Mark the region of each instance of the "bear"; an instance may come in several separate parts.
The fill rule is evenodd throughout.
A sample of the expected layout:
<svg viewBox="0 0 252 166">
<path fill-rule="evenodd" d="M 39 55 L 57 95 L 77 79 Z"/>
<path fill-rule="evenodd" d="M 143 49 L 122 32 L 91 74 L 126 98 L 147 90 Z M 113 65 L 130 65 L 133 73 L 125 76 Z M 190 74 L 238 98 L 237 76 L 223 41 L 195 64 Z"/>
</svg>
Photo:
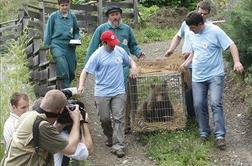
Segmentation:
<svg viewBox="0 0 252 166">
<path fill-rule="evenodd" d="M 167 121 L 171 120 L 174 114 L 174 110 L 169 98 L 168 94 L 167 81 L 163 81 L 163 82 L 161 85 L 153 84 L 150 85 L 150 91 L 147 99 L 144 101 L 142 109 L 143 109 L 144 115 L 144 119 L 149 122 L 154 122 Z"/>
</svg>

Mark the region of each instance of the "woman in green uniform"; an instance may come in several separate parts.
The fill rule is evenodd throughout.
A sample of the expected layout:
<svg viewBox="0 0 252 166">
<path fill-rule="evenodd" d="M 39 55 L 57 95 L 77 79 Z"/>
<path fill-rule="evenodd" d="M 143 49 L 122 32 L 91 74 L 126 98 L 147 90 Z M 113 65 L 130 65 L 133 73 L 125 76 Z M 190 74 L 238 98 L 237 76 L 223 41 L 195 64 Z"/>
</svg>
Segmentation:
<svg viewBox="0 0 252 166">
<path fill-rule="evenodd" d="M 70 87 L 70 82 L 74 79 L 75 75 L 76 63 L 76 57 L 75 50 L 76 46 L 69 43 L 71 39 L 79 39 L 80 37 L 79 32 L 79 28 L 77 24 L 77 20 L 75 15 L 70 10 L 70 4 L 69 0 L 58 0 L 59 10 L 54 12 L 49 16 L 44 35 L 44 43 L 46 48 L 50 48 L 53 58 L 57 65 L 57 75 L 63 77 L 64 83 L 65 88 Z"/>
</svg>

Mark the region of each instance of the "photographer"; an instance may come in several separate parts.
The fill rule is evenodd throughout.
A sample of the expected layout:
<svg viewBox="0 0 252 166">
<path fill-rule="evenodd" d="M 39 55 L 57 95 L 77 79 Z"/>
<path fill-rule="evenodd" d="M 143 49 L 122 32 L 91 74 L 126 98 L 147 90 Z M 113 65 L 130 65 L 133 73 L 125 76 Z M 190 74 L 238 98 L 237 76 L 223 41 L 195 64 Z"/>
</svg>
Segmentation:
<svg viewBox="0 0 252 166">
<path fill-rule="evenodd" d="M 81 135 L 77 148 L 74 154 L 72 155 L 67 155 L 60 152 L 55 154 L 54 155 L 54 166 L 60 166 L 64 165 L 65 166 L 69 164 L 70 158 L 76 160 L 86 160 L 90 154 L 91 155 L 93 152 L 93 143 L 89 129 L 88 124 L 88 114 L 85 112 L 83 103 L 75 100 L 68 100 L 68 103 L 77 104 L 79 105 L 79 109 L 81 112 L 81 126 L 80 124 Z M 70 118 L 67 110 L 64 110 L 58 118 L 57 121 L 57 127 L 59 130 L 61 135 L 66 139 L 68 139 L 69 135 L 69 129 L 71 129 L 72 122 L 71 118 Z M 44 97 L 41 97 L 34 101 L 32 108 L 33 110 L 37 110 L 39 107 L 43 98 Z M 68 98 L 66 99 L 71 98 L 73 94 L 75 94 L 74 90 L 70 91 L 68 87 L 67 89 L 60 90 L 65 94 L 65 96 Z M 75 108 L 70 108 L 73 109 Z"/>
<path fill-rule="evenodd" d="M 62 113 L 67 103 L 67 99 L 65 95 L 61 91 L 57 90 L 51 90 L 47 92 L 40 105 L 39 111 L 31 111 L 27 112 L 21 116 L 17 126 L 16 132 L 13 134 L 13 138 L 7 151 L 0 165 L 29 165 L 33 166 L 40 165 L 53 165 L 53 161 L 52 154 L 59 152 L 69 155 L 73 154 L 76 150 L 79 142 L 80 116 L 79 106 L 76 106 L 76 109 L 72 111 L 68 110 L 70 116 L 73 121 L 73 124 L 69 136 L 68 140 L 62 137 L 57 127 L 58 126 L 56 121 L 60 113 Z M 35 125 L 37 121 L 39 121 L 38 130 L 33 130 Z M 38 132 L 38 139 L 34 139 L 34 133 Z"/>
</svg>

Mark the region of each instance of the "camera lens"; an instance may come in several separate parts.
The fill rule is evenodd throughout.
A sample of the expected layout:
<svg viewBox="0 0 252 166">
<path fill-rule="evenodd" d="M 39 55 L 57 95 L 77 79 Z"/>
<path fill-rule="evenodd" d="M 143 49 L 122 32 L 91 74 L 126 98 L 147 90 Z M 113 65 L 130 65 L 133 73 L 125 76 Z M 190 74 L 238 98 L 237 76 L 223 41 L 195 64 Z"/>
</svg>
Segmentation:
<svg viewBox="0 0 252 166">
<path fill-rule="evenodd" d="M 68 107 L 70 111 L 74 111 L 76 108 L 76 106 L 72 104 L 68 104 L 67 107 Z"/>
</svg>

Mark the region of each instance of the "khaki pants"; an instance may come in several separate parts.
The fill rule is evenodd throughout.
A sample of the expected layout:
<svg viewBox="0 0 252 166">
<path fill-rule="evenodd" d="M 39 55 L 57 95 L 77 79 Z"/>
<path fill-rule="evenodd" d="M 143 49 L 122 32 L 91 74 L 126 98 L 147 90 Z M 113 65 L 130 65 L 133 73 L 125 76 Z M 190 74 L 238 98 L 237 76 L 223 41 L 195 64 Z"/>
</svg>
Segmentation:
<svg viewBox="0 0 252 166">
<path fill-rule="evenodd" d="M 96 102 L 99 116 L 100 116 L 101 125 L 103 129 L 104 134 L 106 135 L 108 139 L 112 138 L 113 144 L 113 148 L 117 150 L 123 148 L 125 148 L 124 140 L 125 140 L 124 130 L 125 124 L 125 112 L 126 96 L 125 94 L 121 94 L 111 97 L 96 97 Z"/>
</svg>

